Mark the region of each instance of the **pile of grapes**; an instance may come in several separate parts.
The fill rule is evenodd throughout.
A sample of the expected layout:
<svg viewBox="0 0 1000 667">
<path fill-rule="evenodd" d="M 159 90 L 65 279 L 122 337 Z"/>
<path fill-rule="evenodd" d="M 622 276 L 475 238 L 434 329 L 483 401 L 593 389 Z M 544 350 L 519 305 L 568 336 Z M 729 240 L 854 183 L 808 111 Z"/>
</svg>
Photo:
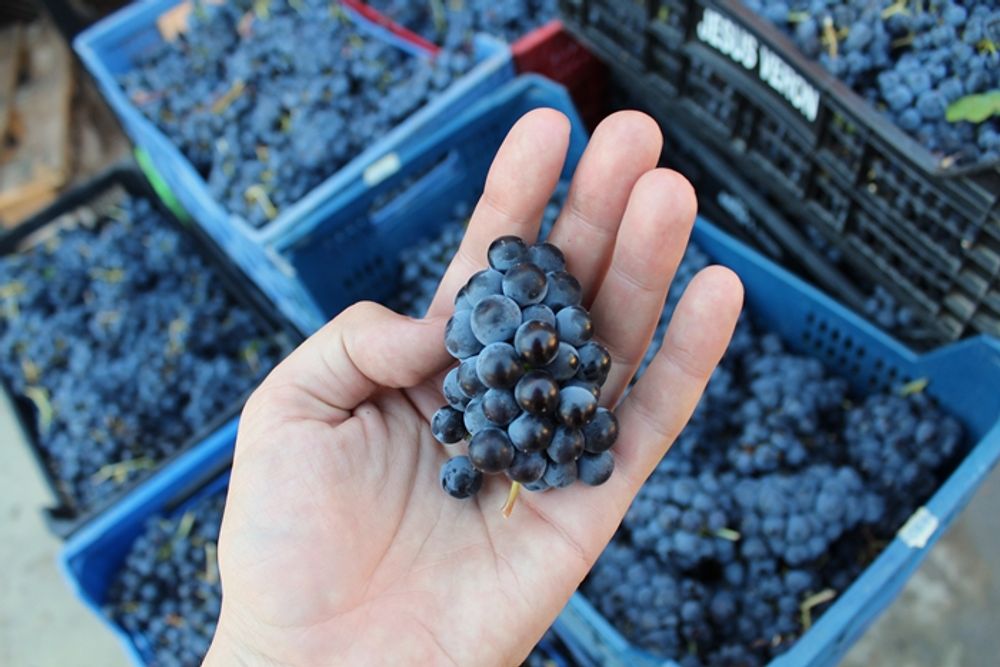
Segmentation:
<svg viewBox="0 0 1000 667">
<path fill-rule="evenodd" d="M 789 649 L 810 624 L 849 586 L 910 515 L 934 491 L 964 451 L 961 427 L 937 407 L 917 382 L 889 392 L 853 397 L 842 378 L 830 375 L 818 360 L 788 351 L 779 339 L 745 317 L 740 321 L 732 343 L 689 424 L 641 490 L 611 544 L 601 556 L 582 588 L 587 597 L 627 638 L 645 650 L 687 665 L 762 665 Z M 664 313 L 643 369 L 662 340 L 669 317 L 687 283 L 709 260 L 691 245 L 671 287 Z"/>
<path fill-rule="evenodd" d="M 123 564 L 110 588 L 104 611 L 131 635 L 142 638 L 150 653 L 148 664 L 175 667 L 199 666 L 211 645 L 221 608 L 221 587 L 217 562 L 217 546 L 226 494 L 220 493 L 196 501 L 184 512 L 171 517 L 154 516 L 147 521 L 141 533 L 132 544 Z"/>
<path fill-rule="evenodd" d="M 798 47 L 855 90 L 900 127 L 941 158 L 944 164 L 985 164 L 1000 161 L 1000 117 L 994 112 L 975 122 L 963 119 L 948 121 L 948 109 L 961 99 L 1000 91 L 1000 8 L 996 3 L 965 0 L 931 0 L 926 3 L 912 3 L 901 0 L 836 0 L 783 0 L 779 1 L 743 0 L 747 6 L 791 35 Z"/>
<path fill-rule="evenodd" d="M 446 328 L 445 344 L 450 354 L 462 362 L 446 375 L 442 391 L 448 403 L 432 417 L 433 435 L 446 446 L 468 439 L 468 456 L 455 456 L 445 463 L 440 474 L 444 491 L 457 498 L 469 498 L 480 491 L 484 474 L 505 473 L 513 483 L 512 499 L 522 485 L 532 491 L 566 487 L 578 480 L 589 485 L 602 485 L 613 473 L 614 459 L 609 451 L 618 437 L 618 423 L 613 413 L 597 404 L 611 368 L 611 354 L 594 338 L 594 326 L 587 310 L 581 306 L 582 290 L 578 281 L 566 271 L 565 258 L 557 247 L 544 241 L 528 246 L 518 237 L 501 236 L 488 249 L 489 268 L 474 274 L 456 296 L 455 311 Z"/>
<path fill-rule="evenodd" d="M 229 410 L 268 373 L 288 345 L 257 314 L 240 304 L 220 283 L 218 274 L 200 255 L 189 236 L 185 236 L 144 198 L 120 197 L 112 201 L 97 200 L 46 227 L 30 247 L 0 259 L 0 376 L 19 400 L 34 403 L 35 430 L 43 458 L 65 501 L 76 511 L 85 511 L 181 448 L 198 431 Z"/>
<path fill-rule="evenodd" d="M 293 204 L 424 105 L 474 64 L 469 50 L 451 49 L 433 58 L 418 57 L 359 29 L 338 3 L 327 0 L 270 1 L 234 0 L 222 3 L 196 2 L 186 30 L 173 39 L 139 55 L 119 81 L 134 104 L 173 141 L 202 175 L 217 202 L 259 227 Z"/>
<path fill-rule="evenodd" d="M 447 48 L 462 47 L 476 31 L 493 35 L 512 42 L 557 16 L 557 0 L 447 0 L 439 2 L 432 0 L 365 0 L 367 4 L 404 27 L 432 42 Z"/>
</svg>

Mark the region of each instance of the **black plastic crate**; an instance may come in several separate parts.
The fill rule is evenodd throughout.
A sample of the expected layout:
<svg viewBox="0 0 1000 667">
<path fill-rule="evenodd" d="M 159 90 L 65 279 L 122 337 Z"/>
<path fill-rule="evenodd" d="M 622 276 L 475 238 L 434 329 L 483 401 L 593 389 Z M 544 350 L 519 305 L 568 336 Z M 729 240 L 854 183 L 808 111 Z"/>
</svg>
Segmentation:
<svg viewBox="0 0 1000 667">
<path fill-rule="evenodd" d="M 862 316 L 874 320 L 874 315 L 869 312 L 873 302 L 882 310 L 889 307 L 876 297 L 875 283 L 868 274 L 858 272 L 845 265 L 842 254 L 815 233 L 804 235 L 779 209 L 774 200 L 753 186 L 721 156 L 687 132 L 676 129 L 661 108 L 650 107 L 631 92 L 636 86 L 619 73 L 612 79 L 612 109 L 642 109 L 657 119 L 663 132 L 664 144 L 661 164 L 679 171 L 693 184 L 697 192 L 699 212 L 730 234 L 817 286 Z M 941 342 L 941 337 L 928 322 L 897 322 L 888 331 L 914 349 L 924 350 L 932 348 Z"/>
<path fill-rule="evenodd" d="M 275 337 L 285 354 L 301 341 L 301 335 L 282 317 L 265 297 L 197 226 L 180 222 L 163 204 L 137 168 L 130 164 L 121 164 L 111 168 L 90 181 L 68 191 L 55 202 L 0 237 L 0 257 L 14 253 L 37 242 L 38 233 L 48 226 L 65 224 L 68 217 L 78 211 L 112 205 L 114 201 L 128 195 L 145 198 L 174 226 L 192 241 L 191 245 L 211 268 L 233 300 L 256 315 L 267 334 Z M 66 538 L 114 504 L 142 482 L 201 442 L 240 412 L 249 390 L 228 408 L 190 435 L 176 451 L 157 462 L 155 466 L 136 475 L 107 496 L 87 507 L 80 507 L 51 471 L 44 452 L 39 443 L 35 405 L 30 399 L 15 392 L 4 381 L 3 389 L 9 396 L 22 429 L 28 440 L 39 467 L 56 503 L 44 511 L 51 530 L 59 537 Z"/>
<path fill-rule="evenodd" d="M 934 326 L 941 341 L 953 340 L 978 331 L 1000 336 L 1000 171 L 993 165 L 974 170 L 949 168 L 822 67 L 799 52 L 784 34 L 735 0 L 561 0 L 568 27 L 601 56 L 647 104 L 660 110 L 678 132 L 689 132 L 776 203 L 782 215 L 797 228 L 814 227 L 842 251 L 853 269 L 882 285 Z M 768 85 L 760 72 L 764 62 L 768 72 L 780 71 L 782 84 Z M 611 28 L 614 17 L 630 17 Z"/>
</svg>

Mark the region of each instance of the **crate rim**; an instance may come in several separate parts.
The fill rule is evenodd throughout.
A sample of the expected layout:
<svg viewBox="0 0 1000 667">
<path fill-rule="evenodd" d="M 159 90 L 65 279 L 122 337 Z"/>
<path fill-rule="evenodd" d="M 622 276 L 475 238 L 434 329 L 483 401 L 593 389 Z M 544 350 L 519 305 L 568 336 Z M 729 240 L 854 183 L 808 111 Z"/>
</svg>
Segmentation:
<svg viewBox="0 0 1000 667">
<path fill-rule="evenodd" d="M 777 53 L 824 95 L 876 136 L 878 140 L 890 154 L 928 175 L 949 179 L 975 176 L 1000 171 L 1000 157 L 991 162 L 942 168 L 939 159 L 926 147 L 883 115 L 870 103 L 833 74 L 824 69 L 821 64 L 803 53 L 789 37 L 763 17 L 756 14 L 739 0 L 692 0 L 691 6 L 714 9 L 738 24 L 768 46 L 778 46 Z M 592 43 L 588 28 L 577 24 L 572 17 L 567 17 L 566 23 L 571 32 L 588 43 Z M 663 6 L 664 0 L 638 0 L 645 4 L 645 10 L 651 20 L 654 8 Z M 560 0 L 560 4 L 591 5 L 595 0 Z M 683 50 L 692 46 L 686 32 L 677 48 Z"/>
</svg>

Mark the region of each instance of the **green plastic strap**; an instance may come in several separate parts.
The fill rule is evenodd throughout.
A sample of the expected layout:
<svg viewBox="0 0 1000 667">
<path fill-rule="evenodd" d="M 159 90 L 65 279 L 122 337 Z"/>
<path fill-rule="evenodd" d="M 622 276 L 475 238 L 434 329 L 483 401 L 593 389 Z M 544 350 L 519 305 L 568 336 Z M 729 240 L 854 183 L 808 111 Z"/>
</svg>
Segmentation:
<svg viewBox="0 0 1000 667">
<path fill-rule="evenodd" d="M 134 153 L 137 163 L 161 201 L 183 222 L 188 223 L 192 218 L 180 203 L 171 189 L 163 179 L 155 167 L 148 153 L 143 148 L 135 148 Z"/>
</svg>

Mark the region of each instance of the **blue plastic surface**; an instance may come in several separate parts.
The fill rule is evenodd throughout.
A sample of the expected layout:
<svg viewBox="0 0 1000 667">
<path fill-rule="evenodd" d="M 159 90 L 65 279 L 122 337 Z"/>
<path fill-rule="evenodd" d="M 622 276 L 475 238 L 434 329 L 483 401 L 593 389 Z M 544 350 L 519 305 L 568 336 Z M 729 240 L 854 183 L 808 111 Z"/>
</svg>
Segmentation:
<svg viewBox="0 0 1000 667">
<path fill-rule="evenodd" d="M 474 105 L 435 132 L 429 133 L 424 140 L 401 149 L 395 157 L 397 167 L 392 173 L 365 190 L 329 200 L 309 221 L 267 248 L 268 260 L 281 274 L 273 274 L 257 285 L 272 297 L 284 315 L 299 326 L 305 334 L 311 333 L 343 308 L 360 300 L 383 301 L 396 292 L 400 268 L 398 258 L 402 250 L 439 232 L 445 223 L 453 219 L 456 204 L 463 201 L 475 205 L 494 155 L 511 127 L 526 111 L 543 106 L 558 109 L 570 118 L 572 130 L 564 177 L 569 178 L 587 143 L 587 134 L 565 88 L 537 75 L 524 75 L 512 81 Z"/>
<path fill-rule="evenodd" d="M 905 582 L 966 504 L 1000 457 L 1000 341 L 984 337 L 969 339 L 919 356 L 868 322 L 701 219 L 691 239 L 715 261 L 734 269 L 744 282 L 749 313 L 796 350 L 819 358 L 834 372 L 847 378 L 858 393 L 896 387 L 912 379 L 928 378 L 926 391 L 963 423 L 972 446 L 966 458 L 917 514 L 920 520 L 911 521 L 862 574 L 814 624 L 790 650 L 770 663 L 774 667 L 816 667 L 836 664 L 856 640 L 903 588 Z M 581 648 L 599 664 L 615 666 L 677 665 L 636 649 L 577 592 L 557 622 L 557 629 L 573 647 Z"/>
<path fill-rule="evenodd" d="M 216 469 L 231 461 L 239 420 L 233 419 L 199 445 L 165 468 L 111 509 L 76 533 L 64 546 L 58 557 L 58 567 L 75 593 L 117 637 L 133 664 L 142 666 L 150 663 L 146 658 L 151 655 L 142 637 L 133 637 L 104 613 L 103 606 L 113 579 L 122 566 L 132 544 L 141 533 L 148 518 L 157 515 L 172 515 L 183 511 L 199 498 L 224 492 L 228 484 L 228 469 L 204 485 L 188 486 L 202 471 Z"/>
<path fill-rule="evenodd" d="M 277 218 L 259 229 L 227 210 L 210 195 L 206 182 L 172 142 L 134 106 L 115 78 L 130 70 L 137 55 L 163 41 L 156 24 L 158 17 L 181 0 L 143 0 L 127 6 L 80 34 L 74 41 L 74 48 L 133 141 L 147 151 L 155 168 L 193 218 L 252 275 L 264 255 L 257 251 L 261 243 L 279 238 L 309 218 L 310 214 L 339 193 L 363 187 L 367 169 L 458 113 L 473 102 L 514 77 L 514 69 L 509 48 L 501 42 L 484 35 L 477 35 L 474 43 L 476 64 L 473 69 L 297 202 L 283 210 Z M 418 57 L 427 57 L 425 51 L 346 8 L 346 12 L 361 29 Z"/>
</svg>

